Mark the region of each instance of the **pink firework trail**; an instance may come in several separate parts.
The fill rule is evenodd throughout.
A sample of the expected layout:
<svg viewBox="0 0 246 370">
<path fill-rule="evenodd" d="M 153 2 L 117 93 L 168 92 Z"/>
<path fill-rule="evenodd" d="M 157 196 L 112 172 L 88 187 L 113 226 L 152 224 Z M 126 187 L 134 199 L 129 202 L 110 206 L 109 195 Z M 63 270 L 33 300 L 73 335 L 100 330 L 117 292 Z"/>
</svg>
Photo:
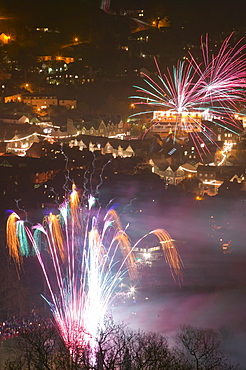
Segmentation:
<svg viewBox="0 0 246 370">
<path fill-rule="evenodd" d="M 34 251 L 41 267 L 51 298 L 44 297 L 51 309 L 55 321 L 65 343 L 72 353 L 77 348 L 82 348 L 88 345 L 93 349 L 95 347 L 98 330 L 102 328 L 106 313 L 109 306 L 115 297 L 117 289 L 123 276 L 127 274 L 133 282 L 137 276 L 137 271 L 133 252 L 134 248 L 143 238 L 138 241 L 134 246 L 130 245 L 129 237 L 122 228 L 116 212 L 112 209 L 107 212 L 102 221 L 99 212 L 93 208 L 93 198 L 90 197 L 86 206 L 80 205 L 77 191 L 73 189 L 68 200 L 60 206 L 58 215 L 51 214 L 44 219 L 43 225 L 37 225 L 30 230 L 15 212 L 10 215 L 7 222 L 7 242 L 10 254 L 20 266 L 24 255 L 26 256 Z M 161 229 L 150 232 L 150 234 L 155 234 L 163 249 L 165 260 L 169 265 L 174 278 L 180 284 L 182 277 L 182 261 L 169 234 Z M 41 249 L 41 245 L 45 244 L 45 250 Z"/>
<path fill-rule="evenodd" d="M 230 131 L 238 134 L 240 130 L 240 125 L 234 118 L 238 111 L 238 104 L 245 104 L 246 70 L 246 62 L 245 53 L 246 45 L 242 43 L 243 39 L 237 42 L 235 46 L 231 48 L 230 44 L 233 34 L 231 34 L 223 43 L 218 51 L 217 55 L 210 55 L 209 50 L 208 36 L 206 36 L 205 43 L 201 38 L 201 45 L 203 62 L 199 65 L 191 54 L 189 59 L 177 63 L 172 70 L 168 69 L 166 73 L 162 74 L 156 60 L 155 62 L 158 73 L 158 82 L 153 79 L 149 76 L 143 73 L 144 80 L 146 87 L 135 86 L 139 95 L 131 96 L 130 98 L 136 99 L 135 105 L 144 106 L 145 110 L 132 115 L 133 116 L 149 113 L 158 112 L 168 112 L 176 117 L 176 122 L 175 133 L 183 135 L 191 134 L 190 135 L 196 146 L 206 148 L 206 144 L 201 137 L 201 132 L 207 140 L 214 143 L 212 130 L 208 124 L 209 121 Z M 156 120 L 153 125 L 157 124 L 160 120 Z M 193 117 L 197 115 L 199 118 Z"/>
</svg>

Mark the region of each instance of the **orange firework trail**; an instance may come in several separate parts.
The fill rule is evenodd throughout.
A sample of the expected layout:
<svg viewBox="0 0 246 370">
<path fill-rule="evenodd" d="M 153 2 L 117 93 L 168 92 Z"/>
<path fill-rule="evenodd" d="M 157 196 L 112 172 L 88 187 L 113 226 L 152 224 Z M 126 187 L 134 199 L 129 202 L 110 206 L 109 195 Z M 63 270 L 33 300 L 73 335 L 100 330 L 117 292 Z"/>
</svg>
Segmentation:
<svg viewBox="0 0 246 370">
<path fill-rule="evenodd" d="M 117 289 L 123 276 L 127 273 L 132 281 L 137 278 L 137 270 L 133 251 L 142 238 L 132 247 L 126 231 L 122 229 L 117 213 L 112 209 L 107 212 L 102 221 L 99 212 L 93 208 L 93 200 L 91 196 L 86 205 L 80 205 L 77 191 L 73 188 L 69 198 L 60 206 L 58 215 L 51 214 L 44 219 L 43 225 L 39 224 L 31 228 L 27 227 L 17 214 L 13 213 L 9 216 L 7 223 L 7 243 L 10 254 L 19 267 L 25 254 L 25 256 L 35 253 L 41 267 L 50 295 L 50 299 L 44 298 L 49 305 L 60 333 L 72 353 L 78 345 L 83 348 L 87 344 L 94 348 L 98 331 L 102 326 L 108 308 L 115 297 Z M 156 235 L 162 245 L 165 258 L 170 267 L 173 277 L 180 283 L 182 279 L 182 261 L 175 247 L 171 238 L 164 230 L 158 229 L 150 233 Z M 42 256 L 43 244 L 50 255 L 52 263 Z"/>
</svg>

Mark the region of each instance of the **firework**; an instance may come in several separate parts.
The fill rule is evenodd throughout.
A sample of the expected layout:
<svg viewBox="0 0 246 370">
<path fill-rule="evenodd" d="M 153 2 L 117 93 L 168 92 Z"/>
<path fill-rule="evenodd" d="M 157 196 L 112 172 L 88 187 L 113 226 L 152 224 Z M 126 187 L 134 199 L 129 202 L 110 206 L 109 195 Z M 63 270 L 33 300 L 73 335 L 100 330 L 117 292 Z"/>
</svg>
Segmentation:
<svg viewBox="0 0 246 370">
<path fill-rule="evenodd" d="M 231 34 L 223 43 L 216 55 L 210 55 L 209 48 L 208 37 L 201 39 L 201 46 L 203 63 L 199 64 L 191 54 L 189 58 L 178 62 L 176 66 L 171 70 L 167 69 L 166 73 L 162 74 L 156 60 L 155 61 L 158 74 L 158 82 L 142 72 L 143 79 L 146 87 L 134 86 L 137 90 L 138 94 L 130 97 L 137 100 L 134 104 L 145 107 L 145 111 L 141 111 L 131 116 L 134 116 L 149 113 L 154 113 L 153 126 L 162 120 L 173 121 L 173 134 L 177 137 L 190 135 L 197 149 L 201 147 L 204 152 L 209 151 L 206 142 L 208 141 L 214 143 L 213 132 L 206 122 L 209 121 L 222 127 L 234 133 L 238 134 L 239 128 L 238 122 L 233 118 L 237 112 L 237 107 L 238 103 L 245 103 L 245 97 L 244 90 L 246 86 L 246 65 L 245 52 L 246 46 L 241 40 L 233 47 L 229 46 L 233 34 Z M 206 137 L 206 141 L 202 139 L 201 132 Z"/>
<path fill-rule="evenodd" d="M 107 13 L 112 14 L 116 14 L 111 10 L 110 6 L 111 0 L 102 0 L 101 3 L 100 9 L 101 9 Z"/>
<path fill-rule="evenodd" d="M 50 294 L 50 298 L 44 297 L 50 307 L 57 326 L 66 344 L 71 351 L 77 347 L 82 347 L 88 344 L 93 348 L 98 331 L 102 326 L 108 308 L 115 296 L 120 282 L 124 275 L 128 274 L 129 278 L 134 281 L 137 276 L 137 271 L 133 251 L 142 238 L 132 247 L 126 231 L 122 229 L 118 216 L 114 209 L 110 209 L 102 219 L 99 211 L 94 208 L 91 196 L 85 206 L 80 204 L 78 194 L 74 187 L 67 201 L 62 204 L 57 215 L 51 214 L 44 218 L 43 224 L 30 228 L 13 212 L 9 217 L 7 223 L 7 242 L 10 254 L 20 267 L 24 255 L 35 254 L 38 260 Z M 180 283 L 182 276 L 182 261 L 170 236 L 163 230 L 155 230 L 150 233 L 155 234 L 163 248 L 165 258 L 170 267 L 173 277 Z"/>
</svg>

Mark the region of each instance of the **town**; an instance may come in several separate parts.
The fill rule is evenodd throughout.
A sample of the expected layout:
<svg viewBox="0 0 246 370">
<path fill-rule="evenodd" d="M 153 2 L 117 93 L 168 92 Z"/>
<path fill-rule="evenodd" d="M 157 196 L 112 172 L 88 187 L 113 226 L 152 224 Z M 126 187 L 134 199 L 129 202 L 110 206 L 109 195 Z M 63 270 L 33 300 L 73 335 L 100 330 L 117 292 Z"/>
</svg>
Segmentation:
<svg viewBox="0 0 246 370">
<path fill-rule="evenodd" d="M 242 344 L 245 338 L 245 314 L 241 308 L 245 303 L 245 256 L 246 146 L 246 46 L 243 10 L 231 4 L 224 8 L 219 0 L 221 13 L 215 18 L 212 0 L 198 6 L 193 0 L 186 6 L 158 0 L 148 1 L 75 1 L 62 7 L 44 0 L 35 10 L 26 0 L 22 4 L 12 0 L 2 6 L 0 22 L 0 233 L 1 237 L 0 340 L 0 368 L 9 369 L 140 369 L 136 353 L 140 353 L 141 342 L 147 353 L 159 352 L 156 358 L 146 359 L 146 369 L 239 369 L 234 361 L 246 362 Z M 186 342 L 197 337 L 209 343 L 209 356 L 202 354 L 198 362 Z M 125 341 L 120 351 L 114 345 L 112 365 L 108 348 L 113 343 L 120 342 Z M 175 338 L 178 347 L 170 347 L 164 336 Z M 113 319 L 123 323 L 114 325 Z M 228 338 L 236 333 L 231 343 Z"/>
</svg>

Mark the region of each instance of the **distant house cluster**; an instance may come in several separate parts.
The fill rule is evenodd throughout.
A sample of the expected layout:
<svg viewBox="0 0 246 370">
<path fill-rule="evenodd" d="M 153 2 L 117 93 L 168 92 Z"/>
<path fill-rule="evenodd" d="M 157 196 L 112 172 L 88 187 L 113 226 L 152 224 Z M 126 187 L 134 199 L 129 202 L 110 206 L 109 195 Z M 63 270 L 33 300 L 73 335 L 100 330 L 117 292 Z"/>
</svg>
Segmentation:
<svg viewBox="0 0 246 370">
<path fill-rule="evenodd" d="M 2 102 L 4 103 L 15 102 L 22 102 L 28 105 L 28 106 L 32 106 L 37 112 L 44 110 L 51 106 L 64 106 L 68 109 L 73 109 L 77 108 L 77 100 L 75 99 L 68 98 L 62 97 L 64 98 L 58 98 L 57 96 L 44 94 L 46 95 L 36 94 L 29 94 L 25 93 L 21 94 L 17 94 L 9 95 L 2 97 Z"/>
<path fill-rule="evenodd" d="M 140 141 L 136 141 L 132 142 L 127 140 L 123 140 L 112 138 L 100 137 L 83 135 L 79 135 L 71 139 L 63 139 L 62 142 L 56 142 L 54 145 L 46 140 L 35 143 L 27 150 L 26 155 L 29 157 L 38 157 L 36 158 L 46 157 L 55 159 L 64 158 L 63 145 L 66 145 L 70 147 L 80 151 L 80 153 L 84 150 L 91 152 L 95 152 L 99 153 L 103 155 L 109 154 L 115 157 L 130 157 L 134 156 L 139 153 L 143 154 L 144 150 L 142 146 Z"/>
<path fill-rule="evenodd" d="M 34 143 L 41 143 L 45 142 L 53 143 L 57 142 L 66 143 L 71 146 L 78 146 L 82 149 L 87 147 L 91 152 L 96 149 L 106 153 L 110 153 L 121 156 L 130 156 L 134 155 L 134 151 L 130 149 L 126 150 L 129 145 L 127 141 L 122 140 L 124 135 L 124 127 L 123 122 L 120 116 L 84 116 L 84 118 L 78 119 L 68 118 L 64 124 L 62 117 L 60 122 L 58 117 L 56 126 L 47 116 L 45 121 L 42 117 L 16 113 L 14 114 L 0 114 L 0 150 L 1 154 L 8 153 L 25 156 Z M 108 138 L 111 141 L 115 140 L 120 143 L 112 145 L 108 143 Z"/>
<path fill-rule="evenodd" d="M 55 160 L 61 158 L 64 154 L 61 149 L 63 145 L 76 149 L 73 154 L 77 156 L 76 151 L 83 151 L 116 157 L 126 157 L 143 156 L 147 164 L 152 168 L 152 172 L 159 175 L 167 185 L 183 186 L 187 186 L 188 177 L 197 177 L 197 183 L 188 185 L 198 197 L 205 193 L 215 196 L 227 175 L 225 170 L 221 172 L 222 167 L 232 168 L 246 165 L 246 140 L 243 135 L 244 123 L 240 117 L 236 117 L 241 124 L 238 132 L 228 132 L 225 128 L 216 125 L 207 118 L 206 124 L 207 130 L 213 124 L 213 143 L 203 139 L 209 154 L 203 157 L 187 133 L 187 137 L 177 138 L 174 134 L 177 118 L 173 112 L 157 112 L 153 119 L 157 122 L 147 133 L 144 139 L 134 139 L 126 137 L 127 127 L 120 115 L 103 115 L 81 114 L 76 110 L 77 104 L 76 99 L 38 94 L 26 93 L 4 96 L 5 103 L 22 102 L 34 108 L 36 113 L 31 114 L 19 112 L 5 113 L 0 113 L 0 155 L 7 153 L 14 155 L 40 158 L 44 157 Z M 47 113 L 47 109 L 54 106 L 63 106 L 67 114 L 59 113 L 53 116 Z M 239 174 L 236 170 L 229 174 L 230 181 L 239 182 L 245 174 L 242 170 Z M 197 115 L 193 117 L 180 117 L 184 120 L 194 119 L 201 120 L 205 118 Z M 204 134 L 197 129 L 197 137 Z M 226 147 L 230 148 L 230 151 L 223 153 Z"/>
</svg>

